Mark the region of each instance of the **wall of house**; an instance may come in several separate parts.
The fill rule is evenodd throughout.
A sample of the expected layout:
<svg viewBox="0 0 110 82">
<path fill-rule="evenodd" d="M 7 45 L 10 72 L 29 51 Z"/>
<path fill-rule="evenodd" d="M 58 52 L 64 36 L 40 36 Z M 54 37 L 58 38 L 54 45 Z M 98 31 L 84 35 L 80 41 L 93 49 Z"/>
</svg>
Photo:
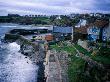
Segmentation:
<svg viewBox="0 0 110 82">
<path fill-rule="evenodd" d="M 85 49 L 88 49 L 88 43 L 85 39 L 83 42 L 80 38 L 77 43 L 77 44 L 81 46 Z"/>
<path fill-rule="evenodd" d="M 91 27 L 87 29 L 88 37 L 89 40 L 96 41 L 98 38 L 99 40 L 100 28 L 96 27 L 92 26 L 94 27 Z"/>
<path fill-rule="evenodd" d="M 53 33 L 53 39 L 56 41 L 62 41 L 67 40 L 71 40 L 71 35 L 73 34 L 69 33 Z"/>
<path fill-rule="evenodd" d="M 107 30 L 107 34 L 108 40 L 110 40 L 110 24 Z"/>
<path fill-rule="evenodd" d="M 73 42 L 77 42 L 79 39 L 83 40 L 87 40 L 87 34 L 77 33 L 74 34 Z"/>
<path fill-rule="evenodd" d="M 110 41 L 110 24 L 109 26 L 103 29 L 103 38 L 102 36 L 103 41 Z"/>
</svg>

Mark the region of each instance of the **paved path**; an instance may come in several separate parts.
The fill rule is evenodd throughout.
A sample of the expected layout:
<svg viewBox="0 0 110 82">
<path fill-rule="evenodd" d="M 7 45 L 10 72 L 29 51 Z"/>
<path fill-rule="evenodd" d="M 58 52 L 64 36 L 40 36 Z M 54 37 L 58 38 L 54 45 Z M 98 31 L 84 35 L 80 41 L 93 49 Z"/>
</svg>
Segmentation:
<svg viewBox="0 0 110 82">
<path fill-rule="evenodd" d="M 45 73 L 46 71 L 45 75 L 47 79 L 46 82 L 62 82 L 61 72 L 61 68 L 60 64 L 58 60 L 58 57 L 54 54 L 50 52 L 50 50 L 47 52 L 46 63 L 45 62 L 46 66 Z"/>
</svg>

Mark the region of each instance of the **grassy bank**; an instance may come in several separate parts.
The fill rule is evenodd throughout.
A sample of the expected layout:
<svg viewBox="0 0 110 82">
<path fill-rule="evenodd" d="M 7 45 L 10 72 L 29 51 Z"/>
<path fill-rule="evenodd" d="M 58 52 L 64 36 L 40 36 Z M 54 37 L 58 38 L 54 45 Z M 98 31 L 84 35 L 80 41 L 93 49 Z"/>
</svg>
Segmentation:
<svg viewBox="0 0 110 82">
<path fill-rule="evenodd" d="M 77 52 L 76 51 L 74 48 L 74 47 L 80 51 L 78 52 L 80 52 L 86 55 L 87 56 L 88 56 L 94 60 L 103 64 L 110 64 L 110 57 L 109 59 L 110 55 L 109 57 L 105 55 L 101 55 L 95 54 L 97 55 L 92 55 L 91 56 L 92 52 L 89 52 L 85 49 L 78 45 L 77 44 L 68 46 L 69 45 L 63 44 L 53 44 L 55 45 L 51 45 L 50 48 L 52 49 L 56 49 L 58 51 L 65 51 L 69 53 L 69 59 L 68 72 L 69 82 L 99 82 L 103 80 L 101 80 L 104 73 L 103 71 L 97 69 L 97 67 L 93 67 L 93 68 L 90 73 L 90 78 L 88 75 L 87 76 L 85 72 L 86 66 L 86 62 L 82 59 L 80 57 L 76 57 Z"/>
<path fill-rule="evenodd" d="M 103 64 L 110 64 L 110 53 L 109 55 L 110 49 L 105 48 L 99 51 L 99 53 L 94 54 L 96 55 L 92 55 L 91 56 L 92 52 L 88 52 L 87 50 L 76 44 L 76 45 L 73 46 L 79 50 L 79 51 L 87 56 L 88 56 L 95 61 L 96 61 Z M 109 53 L 107 54 L 103 52 L 105 52 Z"/>
<path fill-rule="evenodd" d="M 76 51 L 73 46 L 67 46 L 65 45 L 61 47 L 62 46 L 56 45 L 51 45 L 52 50 L 53 49 L 56 49 L 58 51 L 67 51 L 69 54 L 69 59 L 68 72 L 69 82 L 88 82 L 86 77 L 83 75 L 85 66 L 85 61 L 82 59 L 78 57 L 76 57 Z"/>
</svg>

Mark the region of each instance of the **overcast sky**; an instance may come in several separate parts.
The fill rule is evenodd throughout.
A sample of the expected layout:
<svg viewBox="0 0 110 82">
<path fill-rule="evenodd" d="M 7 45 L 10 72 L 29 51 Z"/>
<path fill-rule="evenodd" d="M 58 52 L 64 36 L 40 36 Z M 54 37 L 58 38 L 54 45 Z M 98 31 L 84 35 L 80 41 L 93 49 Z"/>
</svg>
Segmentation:
<svg viewBox="0 0 110 82">
<path fill-rule="evenodd" d="M 87 13 L 94 12 L 98 12 L 109 13 L 110 11 L 110 0 L 0 0 L 0 15 L 7 15 L 7 13 L 20 14 L 20 15 L 33 14 L 41 14 L 46 15 L 61 14 L 79 13 L 84 13 L 89 12 Z"/>
</svg>

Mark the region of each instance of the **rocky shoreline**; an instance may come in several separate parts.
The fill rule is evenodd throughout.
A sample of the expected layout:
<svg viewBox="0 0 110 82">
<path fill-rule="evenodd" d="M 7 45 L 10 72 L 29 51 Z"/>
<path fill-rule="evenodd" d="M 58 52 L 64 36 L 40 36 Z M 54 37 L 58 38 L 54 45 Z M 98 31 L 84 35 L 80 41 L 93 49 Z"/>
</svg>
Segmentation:
<svg viewBox="0 0 110 82">
<path fill-rule="evenodd" d="M 41 44 L 37 42 L 33 42 L 27 39 L 22 35 L 14 33 L 15 34 L 10 33 L 6 33 L 8 34 L 5 34 L 5 39 L 4 37 L 5 41 L 10 42 L 15 42 L 20 45 L 20 52 L 26 56 L 30 58 L 31 61 L 35 64 L 39 66 L 38 74 L 37 81 L 38 82 L 45 82 L 45 78 L 44 73 L 45 67 L 43 63 L 44 63 L 45 55 L 45 51 L 43 47 L 45 46 L 41 47 Z"/>
</svg>

